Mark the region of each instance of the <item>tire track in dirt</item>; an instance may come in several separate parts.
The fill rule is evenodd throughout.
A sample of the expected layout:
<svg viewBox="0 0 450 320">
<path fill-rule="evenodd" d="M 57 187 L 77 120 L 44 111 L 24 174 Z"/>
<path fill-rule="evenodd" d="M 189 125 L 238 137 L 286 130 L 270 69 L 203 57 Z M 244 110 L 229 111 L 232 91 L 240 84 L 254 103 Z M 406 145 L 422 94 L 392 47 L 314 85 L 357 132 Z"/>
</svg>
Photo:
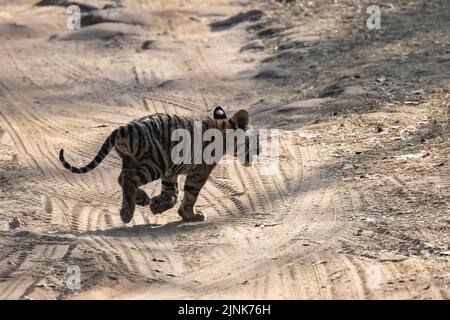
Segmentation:
<svg viewBox="0 0 450 320">
<path fill-rule="evenodd" d="M 32 251 L 28 254 L 23 254 L 21 261 L 15 270 L 8 275 L 9 280 L 0 283 L 0 299 L 20 299 L 33 290 L 34 286 L 42 277 L 35 273 L 41 270 L 36 267 L 45 268 L 45 264 L 54 261 L 61 259 L 66 253 L 70 245 L 44 245 L 38 244 L 33 247 Z"/>
<path fill-rule="evenodd" d="M 72 184 L 71 180 L 68 179 L 67 173 L 62 173 L 59 162 L 56 157 L 57 156 L 51 158 L 47 155 L 51 154 L 56 154 L 58 153 L 48 146 L 47 140 L 31 143 L 31 141 L 25 144 L 26 135 L 20 134 L 20 131 L 16 131 L 13 127 L 20 128 L 31 128 L 35 131 L 41 132 L 41 134 L 35 135 L 35 138 L 40 139 L 37 137 L 45 137 L 45 131 L 41 131 L 43 126 L 38 125 L 34 126 L 29 124 L 35 123 L 35 117 L 28 117 L 29 113 L 21 113 L 30 121 L 25 123 L 23 121 L 19 124 L 11 124 L 10 129 L 13 136 L 18 138 L 14 141 L 18 141 L 21 148 L 29 150 L 24 152 L 28 157 L 28 161 L 34 162 L 45 177 L 52 176 L 54 180 L 61 180 L 67 183 Z M 45 159 L 48 165 L 43 167 L 37 163 L 36 157 Z M 80 178 L 77 182 L 82 189 L 89 189 L 89 187 L 86 183 L 83 187 L 83 180 Z M 10 108 L 4 110 L 9 110 L 13 112 L 13 114 L 25 108 L 16 108 L 10 105 Z M 4 117 L 6 121 L 6 117 L 10 119 L 23 119 L 22 117 L 9 114 L 9 115 Z M 2 86 L 10 96 L 12 91 L 2 84 Z M 20 101 L 20 98 L 13 98 L 14 101 Z M 24 102 L 19 105 L 27 105 L 26 100 Z M 20 138 L 21 135 L 25 138 Z"/>
<path fill-rule="evenodd" d="M 122 85 L 114 80 L 107 78 L 98 79 L 98 74 L 93 72 L 93 68 L 88 68 L 75 62 L 76 61 L 70 62 L 66 60 L 54 59 L 51 62 L 57 71 L 61 72 L 69 79 L 75 82 L 80 82 L 88 88 L 94 88 L 99 87 L 109 93 L 119 97 L 126 95 L 132 92 L 134 96 L 130 96 L 133 102 L 131 104 L 132 108 L 136 108 L 136 106 L 141 106 L 137 109 L 144 110 L 141 103 L 142 99 L 148 99 L 153 100 L 159 103 L 159 108 L 155 103 L 153 112 L 161 112 L 166 113 L 170 111 L 165 104 L 175 108 L 170 112 L 181 114 L 190 114 L 194 112 L 198 112 L 199 103 L 194 102 L 186 98 L 182 98 L 170 95 L 153 93 L 146 93 L 147 88 L 131 87 L 131 85 Z M 122 102 L 117 104 L 122 107 Z M 74 67 L 76 64 L 77 68 Z"/>
<path fill-rule="evenodd" d="M 66 132 L 66 127 L 53 120 L 53 117 L 45 117 L 46 121 L 41 120 L 42 114 L 42 110 L 36 111 L 34 105 L 34 101 L 31 100 L 24 103 L 20 109 L 25 115 L 31 118 L 30 124 L 36 123 L 40 124 L 37 127 L 42 130 L 46 130 L 50 133 L 59 136 L 64 136 L 64 138 L 75 142 L 89 145 L 93 147 L 99 147 L 95 141 L 87 139 L 85 136 L 80 136 L 75 134 L 67 135 Z M 51 95 L 55 97 L 59 97 L 58 93 L 47 88 L 31 78 L 30 76 L 32 76 L 20 62 L 20 59 L 16 57 L 17 52 L 12 53 L 11 49 L 6 45 L 6 54 L 11 64 L 11 65 L 15 66 L 14 74 L 17 71 L 22 74 L 22 79 L 27 79 L 27 83 L 45 94 L 44 97 Z M 72 102 L 66 99 L 58 98 L 64 105 L 71 104 Z M 42 75 L 46 70 L 41 68 L 39 72 L 42 80 Z M 49 62 L 46 66 L 51 66 L 55 63 Z M 37 63 L 34 65 L 41 65 Z M 20 97 L 24 100 L 23 96 Z"/>
</svg>

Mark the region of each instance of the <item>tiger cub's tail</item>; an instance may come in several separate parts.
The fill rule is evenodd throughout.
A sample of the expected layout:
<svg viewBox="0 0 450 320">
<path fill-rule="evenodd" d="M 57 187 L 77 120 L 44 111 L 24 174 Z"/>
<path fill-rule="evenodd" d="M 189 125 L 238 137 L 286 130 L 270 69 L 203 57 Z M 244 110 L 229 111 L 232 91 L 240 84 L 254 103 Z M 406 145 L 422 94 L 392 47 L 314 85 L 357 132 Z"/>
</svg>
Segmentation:
<svg viewBox="0 0 450 320">
<path fill-rule="evenodd" d="M 116 128 L 105 141 L 102 146 L 100 150 L 92 161 L 87 165 L 83 167 L 75 167 L 70 164 L 65 160 L 64 155 L 64 151 L 65 150 L 61 149 L 59 155 L 59 159 L 62 165 L 73 173 L 79 174 L 88 172 L 92 170 L 98 166 L 108 154 L 114 146 L 116 141 L 117 134 L 117 130 Z"/>
</svg>

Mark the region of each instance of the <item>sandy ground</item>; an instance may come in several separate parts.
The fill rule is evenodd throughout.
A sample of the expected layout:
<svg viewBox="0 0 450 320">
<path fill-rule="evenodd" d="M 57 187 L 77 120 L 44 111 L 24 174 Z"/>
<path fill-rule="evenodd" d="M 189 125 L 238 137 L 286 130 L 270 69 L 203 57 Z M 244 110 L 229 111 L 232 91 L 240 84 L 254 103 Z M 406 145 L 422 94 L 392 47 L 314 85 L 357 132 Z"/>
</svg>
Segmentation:
<svg viewBox="0 0 450 320">
<path fill-rule="evenodd" d="M 368 31 L 365 25 L 367 1 L 300 1 L 284 3 L 273 1 L 190 0 L 118 1 L 88 1 L 93 6 L 120 5 L 116 21 L 87 26 L 76 32 L 66 29 L 67 14 L 62 6 L 35 6 L 36 1 L 0 1 L 0 295 L 0 299 L 225 299 L 448 299 L 450 295 L 449 124 L 450 8 L 447 1 L 394 1 L 383 9 L 382 30 Z M 182 223 L 174 209 L 154 217 L 147 208 L 139 208 L 131 224 L 124 226 L 118 214 L 122 196 L 116 180 L 121 166 L 115 153 L 89 174 L 76 176 L 62 169 L 56 156 L 63 145 L 68 159 L 80 165 L 90 160 L 112 128 L 154 111 L 203 116 L 216 104 L 224 105 L 229 112 L 243 108 L 249 109 L 255 126 L 280 130 L 280 165 L 275 174 L 265 174 L 261 163 L 248 168 L 235 165 L 219 166 L 201 193 L 198 205 L 210 218 L 202 223 Z M 67 288 L 68 268 L 80 267 L 82 288 L 74 290 Z M 262 10 L 234 24 L 210 24 L 254 9 Z M 158 194 L 159 182 L 144 187 L 151 196 Z M 17 228 L 8 224 L 17 217 L 25 224 Z"/>
</svg>

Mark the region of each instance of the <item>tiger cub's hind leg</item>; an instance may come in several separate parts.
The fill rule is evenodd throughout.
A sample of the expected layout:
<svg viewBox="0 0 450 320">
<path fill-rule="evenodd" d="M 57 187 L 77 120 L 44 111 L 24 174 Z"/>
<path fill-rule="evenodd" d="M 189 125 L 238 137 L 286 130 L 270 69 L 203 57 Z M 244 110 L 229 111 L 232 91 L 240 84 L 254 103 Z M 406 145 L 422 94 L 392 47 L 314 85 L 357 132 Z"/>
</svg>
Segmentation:
<svg viewBox="0 0 450 320">
<path fill-rule="evenodd" d="M 119 182 L 122 188 L 123 198 L 122 207 L 120 213 L 121 218 L 124 223 L 129 223 L 133 217 L 135 209 L 136 201 L 136 197 L 138 190 L 139 179 L 136 174 L 136 169 L 123 169 L 119 177 Z"/>
<path fill-rule="evenodd" d="M 162 187 L 161 194 L 150 199 L 150 209 L 153 214 L 159 214 L 175 206 L 177 202 L 178 196 L 178 178 L 177 174 L 172 176 L 162 176 L 161 181 Z"/>
</svg>

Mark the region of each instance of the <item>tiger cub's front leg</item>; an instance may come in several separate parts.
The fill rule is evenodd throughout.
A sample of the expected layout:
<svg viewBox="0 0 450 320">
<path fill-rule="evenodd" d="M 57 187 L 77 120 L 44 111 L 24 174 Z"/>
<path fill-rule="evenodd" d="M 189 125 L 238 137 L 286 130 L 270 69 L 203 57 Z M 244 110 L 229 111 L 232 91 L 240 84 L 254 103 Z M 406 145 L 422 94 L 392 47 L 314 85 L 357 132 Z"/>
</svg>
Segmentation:
<svg viewBox="0 0 450 320">
<path fill-rule="evenodd" d="M 135 201 L 136 205 L 143 206 L 148 206 L 150 203 L 150 198 L 145 191 L 140 188 L 137 188 L 136 193 Z M 118 179 L 119 184 L 122 188 L 123 182 L 123 174 L 121 173 Z"/>
<path fill-rule="evenodd" d="M 178 214 L 186 221 L 206 221 L 206 214 L 198 213 L 195 212 L 194 206 L 197 200 L 200 191 L 206 182 L 209 176 L 209 172 L 200 172 L 198 173 L 191 173 L 187 175 L 184 187 L 184 194 L 183 199 L 180 206 L 178 210 Z"/>
<path fill-rule="evenodd" d="M 162 187 L 161 194 L 150 199 L 150 209 L 153 214 L 159 214 L 175 206 L 178 199 L 178 175 L 171 176 L 162 176 L 161 181 Z"/>
<path fill-rule="evenodd" d="M 145 191 L 139 188 L 138 187 L 136 194 L 136 204 L 140 206 L 148 206 L 150 203 L 150 198 Z"/>
</svg>

